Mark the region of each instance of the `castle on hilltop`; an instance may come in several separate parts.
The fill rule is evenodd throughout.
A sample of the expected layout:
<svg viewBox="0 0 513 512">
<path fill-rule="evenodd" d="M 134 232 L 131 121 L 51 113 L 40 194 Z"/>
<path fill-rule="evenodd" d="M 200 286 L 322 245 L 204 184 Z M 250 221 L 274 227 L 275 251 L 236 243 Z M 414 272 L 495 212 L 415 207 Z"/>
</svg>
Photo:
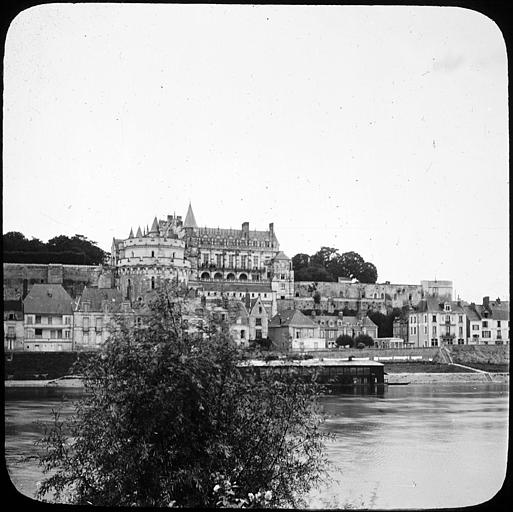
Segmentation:
<svg viewBox="0 0 513 512">
<path fill-rule="evenodd" d="M 218 297 L 222 294 L 230 297 L 241 298 L 249 293 L 251 298 L 259 297 L 270 306 L 277 299 L 292 299 L 294 292 L 294 276 L 291 259 L 280 250 L 273 223 L 265 230 L 249 230 L 249 222 L 242 222 L 241 229 L 202 227 L 198 226 L 190 203 L 185 219 L 176 215 L 168 215 L 166 219 L 154 219 L 150 229 L 138 227 L 135 236 L 132 228 L 127 239 L 113 239 L 110 265 L 115 268 L 117 285 L 125 298 L 131 301 L 143 301 L 145 293 L 159 287 L 166 279 L 184 283 L 196 289 L 208 298 Z"/>
</svg>

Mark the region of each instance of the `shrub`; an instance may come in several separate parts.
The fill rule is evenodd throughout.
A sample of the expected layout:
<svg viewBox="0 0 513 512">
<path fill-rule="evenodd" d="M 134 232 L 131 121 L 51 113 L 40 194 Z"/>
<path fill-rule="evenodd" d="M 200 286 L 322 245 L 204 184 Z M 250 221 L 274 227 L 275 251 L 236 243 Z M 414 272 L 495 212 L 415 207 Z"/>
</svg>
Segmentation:
<svg viewBox="0 0 513 512">
<path fill-rule="evenodd" d="M 241 371 L 238 349 L 219 326 L 207 326 L 207 337 L 190 338 L 182 330 L 180 293 L 170 291 L 158 295 L 152 306 L 147 328 L 131 328 L 121 325 L 119 332 L 112 334 L 102 353 L 83 361 L 77 370 L 85 376 L 86 394 L 76 405 L 75 413 L 63 422 L 57 413 L 40 442 L 39 461 L 47 475 L 35 496 L 43 500 L 48 492 L 53 492 L 55 501 L 100 506 L 136 506 L 157 507 L 272 506 L 296 508 L 304 503 L 303 495 L 325 478 L 327 466 L 325 443 L 328 435 L 320 430 L 323 419 L 317 406 L 318 386 L 312 381 L 294 380 L 291 376 L 250 378 Z"/>
</svg>

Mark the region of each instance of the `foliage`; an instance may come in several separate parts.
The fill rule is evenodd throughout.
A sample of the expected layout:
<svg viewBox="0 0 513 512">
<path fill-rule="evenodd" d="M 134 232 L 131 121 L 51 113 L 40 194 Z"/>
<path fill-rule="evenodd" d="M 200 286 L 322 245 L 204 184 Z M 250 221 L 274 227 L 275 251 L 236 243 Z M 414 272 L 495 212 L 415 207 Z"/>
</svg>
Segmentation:
<svg viewBox="0 0 513 512">
<path fill-rule="evenodd" d="M 302 496 L 325 478 L 327 466 L 325 443 L 328 435 L 321 430 L 323 418 L 319 412 L 317 401 L 319 389 L 314 380 L 300 380 L 291 375 L 257 377 L 239 367 L 239 354 L 232 341 L 219 326 L 208 325 L 203 336 L 190 335 L 184 329 L 182 318 L 186 300 L 176 291 L 159 292 L 151 306 L 151 314 L 145 327 L 139 328 L 122 325 L 111 336 L 102 353 L 83 362 L 76 370 L 85 376 L 86 394 L 76 405 L 75 413 L 64 422 L 58 416 L 49 424 L 40 444 L 39 462 L 48 475 L 41 485 L 36 496 L 42 500 L 47 492 L 54 493 L 55 500 L 75 504 L 90 504 L 104 506 L 163 506 L 196 507 L 232 506 L 242 507 L 277 506 L 297 507 L 302 504 Z"/>
<path fill-rule="evenodd" d="M 393 323 L 394 319 L 401 315 L 401 309 L 395 308 L 390 312 L 386 314 L 386 315 L 377 311 L 369 311 L 368 314 L 369 318 L 378 326 L 378 337 L 393 337 Z"/>
<path fill-rule="evenodd" d="M 354 340 L 354 343 L 358 348 L 360 344 L 371 347 L 374 345 L 374 341 L 372 337 L 367 334 L 361 334 L 357 336 L 356 336 Z"/>
<path fill-rule="evenodd" d="M 4 261 L 14 263 L 39 263 L 86 264 L 90 265 L 101 264 L 104 260 L 107 254 L 103 250 L 96 246 L 96 242 L 90 241 L 83 235 L 75 234 L 72 238 L 62 235 L 55 237 L 45 243 L 36 238 L 29 240 L 20 232 L 9 232 L 3 235 L 3 239 Z"/>
<path fill-rule="evenodd" d="M 296 254 L 292 259 L 295 278 L 296 281 L 337 281 L 338 277 L 354 278 L 363 283 L 376 283 L 378 275 L 376 267 L 371 263 L 366 261 L 357 253 L 352 251 L 340 254 L 336 248 L 323 246 L 319 251 L 310 256 L 303 253 Z"/>
<path fill-rule="evenodd" d="M 348 346 L 353 346 L 353 338 L 347 334 L 343 334 L 343 335 L 338 336 L 335 341 L 336 345 L 340 347 L 341 346 L 345 346 L 350 345 Z"/>
</svg>

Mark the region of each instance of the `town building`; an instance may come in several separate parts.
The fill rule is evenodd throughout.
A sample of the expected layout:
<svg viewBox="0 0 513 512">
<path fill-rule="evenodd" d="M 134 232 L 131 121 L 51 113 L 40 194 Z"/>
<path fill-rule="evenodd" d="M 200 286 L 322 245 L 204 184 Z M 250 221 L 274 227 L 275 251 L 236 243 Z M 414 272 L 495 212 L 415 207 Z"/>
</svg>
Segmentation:
<svg viewBox="0 0 513 512">
<path fill-rule="evenodd" d="M 473 303 L 465 307 L 467 318 L 469 337 L 469 344 L 477 345 L 478 344 L 509 344 L 510 336 L 509 302 L 504 302 L 497 298 L 495 301 L 490 301 L 489 297 L 484 297 L 481 305 L 477 305 Z"/>
<path fill-rule="evenodd" d="M 297 351 L 322 349 L 326 348 L 326 340 L 320 336 L 320 326 L 314 322 L 298 310 L 285 310 L 275 315 L 271 320 L 269 324 L 269 337 L 276 348 L 285 351 Z"/>
<path fill-rule="evenodd" d="M 461 301 L 440 301 L 440 299 L 435 297 L 431 297 L 421 301 L 417 306 L 413 307 L 409 315 L 408 322 L 409 331 L 408 336 L 409 345 L 416 347 L 428 347 L 461 344 L 466 344 L 468 338 L 466 312 Z"/>
<path fill-rule="evenodd" d="M 318 314 L 313 310 L 308 312 L 308 317 L 319 326 L 320 331 L 320 335 L 325 341 L 326 348 L 335 348 L 337 337 L 344 335 L 349 336 L 353 339 L 361 335 L 368 335 L 373 339 L 377 337 L 377 326 L 367 315 L 352 316 L 340 314 Z"/>
<path fill-rule="evenodd" d="M 110 335 L 117 323 L 124 321 L 130 324 L 134 323 L 134 314 L 130 306 L 129 301 L 123 298 L 121 291 L 115 289 L 95 288 L 85 287 L 75 306 L 73 326 L 73 341 L 75 350 L 99 350 Z"/>
<path fill-rule="evenodd" d="M 4 310 L 4 321 L 3 325 L 4 329 L 4 351 L 8 351 L 23 350 L 24 334 L 24 329 L 23 306 L 21 299 L 15 300 L 4 300 L 3 304 Z"/>
<path fill-rule="evenodd" d="M 68 351 L 73 349 L 72 337 L 73 323 L 73 299 L 60 284 L 34 284 L 23 301 L 24 321 L 24 349 L 28 351 Z"/>
</svg>

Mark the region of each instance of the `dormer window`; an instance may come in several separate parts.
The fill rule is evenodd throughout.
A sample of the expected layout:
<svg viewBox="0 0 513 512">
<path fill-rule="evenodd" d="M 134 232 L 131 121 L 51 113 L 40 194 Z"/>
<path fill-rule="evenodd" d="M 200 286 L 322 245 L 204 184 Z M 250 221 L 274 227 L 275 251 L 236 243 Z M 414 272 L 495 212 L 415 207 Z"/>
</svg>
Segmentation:
<svg viewBox="0 0 513 512">
<path fill-rule="evenodd" d="M 450 304 L 445 304 L 445 311 L 450 311 L 451 309 L 451 308 Z"/>
</svg>

